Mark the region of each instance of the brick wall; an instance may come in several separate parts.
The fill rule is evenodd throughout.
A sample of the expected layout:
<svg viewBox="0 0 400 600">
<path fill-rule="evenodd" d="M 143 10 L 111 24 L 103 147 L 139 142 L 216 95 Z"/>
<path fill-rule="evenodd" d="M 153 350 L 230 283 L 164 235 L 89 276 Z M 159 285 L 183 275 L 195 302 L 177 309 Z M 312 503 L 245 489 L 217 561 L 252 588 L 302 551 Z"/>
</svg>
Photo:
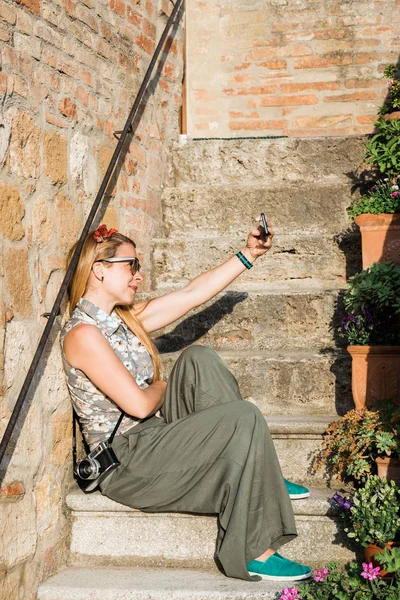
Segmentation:
<svg viewBox="0 0 400 600">
<path fill-rule="evenodd" d="M 234 137 L 276 135 L 287 135 L 297 137 L 327 135 L 348 135 L 369 133 L 387 89 L 387 81 L 382 79 L 383 68 L 389 63 L 398 61 L 400 52 L 399 22 L 400 18 L 400 0 L 331 0 L 327 1 L 315 0 L 234 0 L 224 3 L 213 0 L 193 0 L 188 6 L 187 26 L 188 30 L 187 67 L 188 89 L 188 134 L 194 137 Z"/>
<path fill-rule="evenodd" d="M 171 7 L 166 0 L 0 0 L 0 212 L 0 314 L 0 436 L 4 430 L 45 323 L 42 313 L 50 309 L 63 276 L 66 253 L 80 232 L 117 142 L 112 131 L 122 129 Z M 0 599 L 31 600 L 36 597 L 38 582 L 59 568 L 67 556 L 69 527 L 63 512 L 62 499 L 71 477 L 71 412 L 60 361 L 58 323 L 48 347 L 29 401 L 31 408 L 19 427 L 16 448 L 0 486 Z M 118 169 L 119 173 L 108 190 L 100 221 L 115 226 L 135 239 L 145 264 L 149 259 L 151 236 L 160 225 L 160 197 L 166 165 L 166 152 L 171 140 L 177 138 L 182 76 L 182 31 L 180 27 L 159 76 L 159 85 L 150 97 L 139 126 Z"/>
</svg>

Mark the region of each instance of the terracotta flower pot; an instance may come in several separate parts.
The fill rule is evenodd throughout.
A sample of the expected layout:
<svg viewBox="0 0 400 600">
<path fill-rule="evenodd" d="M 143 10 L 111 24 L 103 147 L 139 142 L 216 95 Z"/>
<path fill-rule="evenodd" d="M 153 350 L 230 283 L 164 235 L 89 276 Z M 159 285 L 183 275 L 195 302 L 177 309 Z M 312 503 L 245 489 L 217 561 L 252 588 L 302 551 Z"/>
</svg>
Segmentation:
<svg viewBox="0 0 400 600">
<path fill-rule="evenodd" d="M 384 119 L 388 121 L 399 119 L 400 119 L 400 111 L 394 111 L 385 115 L 384 114 Z"/>
<path fill-rule="evenodd" d="M 347 350 L 352 357 L 352 387 L 353 399 L 356 409 L 360 409 L 366 406 L 369 407 L 375 405 L 378 400 L 389 399 L 393 399 L 394 403 L 400 405 L 400 346 L 348 346 Z"/>
<path fill-rule="evenodd" d="M 355 222 L 360 228 L 362 239 L 362 264 L 363 270 L 375 262 L 386 262 L 391 261 L 400 265 L 400 213 L 393 214 L 381 214 L 377 215 L 369 214 L 363 214 L 356 217 Z"/>
<path fill-rule="evenodd" d="M 376 458 L 377 469 L 379 477 L 384 478 L 395 481 L 400 486 L 400 459 L 391 457 L 385 457 L 383 458 Z"/>
<path fill-rule="evenodd" d="M 370 544 L 364 548 L 364 554 L 366 563 L 372 562 L 374 567 L 380 566 L 378 561 L 375 559 L 375 555 L 383 550 L 383 548 L 374 544 Z M 384 547 L 390 549 L 393 547 L 400 547 L 400 542 L 388 542 Z M 392 574 L 387 571 L 381 569 L 380 574 L 381 577 L 389 576 Z"/>
</svg>

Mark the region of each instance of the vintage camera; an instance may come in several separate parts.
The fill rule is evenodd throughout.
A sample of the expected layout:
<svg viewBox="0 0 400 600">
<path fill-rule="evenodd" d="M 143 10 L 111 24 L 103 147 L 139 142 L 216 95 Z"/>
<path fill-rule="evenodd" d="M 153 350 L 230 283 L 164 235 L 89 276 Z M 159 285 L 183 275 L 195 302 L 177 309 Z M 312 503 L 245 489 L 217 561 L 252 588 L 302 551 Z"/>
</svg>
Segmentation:
<svg viewBox="0 0 400 600">
<path fill-rule="evenodd" d="M 80 488 L 86 492 L 93 492 L 103 480 L 120 464 L 110 444 L 106 441 L 99 444 L 93 451 L 88 454 L 87 458 L 78 461 L 74 470 L 74 476 Z"/>
</svg>

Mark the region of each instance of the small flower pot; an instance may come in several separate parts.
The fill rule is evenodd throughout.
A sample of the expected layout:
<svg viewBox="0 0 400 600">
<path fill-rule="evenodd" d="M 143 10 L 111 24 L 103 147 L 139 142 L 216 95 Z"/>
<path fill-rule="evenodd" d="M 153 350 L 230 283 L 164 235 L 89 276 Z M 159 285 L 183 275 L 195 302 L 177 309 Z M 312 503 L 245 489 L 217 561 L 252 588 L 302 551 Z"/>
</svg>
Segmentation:
<svg viewBox="0 0 400 600">
<path fill-rule="evenodd" d="M 362 239 L 362 264 L 363 270 L 375 262 L 386 262 L 391 261 L 396 264 L 400 264 L 400 213 L 382 214 L 377 215 L 371 214 L 363 214 L 356 217 L 355 222 L 360 228 Z"/>
<path fill-rule="evenodd" d="M 375 555 L 382 551 L 384 548 L 381 547 L 374 544 L 369 544 L 364 550 L 365 562 L 372 562 L 374 567 L 380 566 L 379 562 L 376 560 Z M 390 549 L 394 547 L 400 547 L 400 542 L 388 542 L 384 547 Z M 386 571 L 382 569 L 380 572 L 380 577 L 386 577 L 390 578 L 393 574 Z"/>
<path fill-rule="evenodd" d="M 377 469 L 377 473 L 379 477 L 395 481 L 400 487 L 400 459 L 391 457 L 385 457 L 383 458 L 376 458 Z"/>
<path fill-rule="evenodd" d="M 396 119 L 400 119 L 400 111 L 394 111 L 390 113 L 384 115 L 384 119 L 387 121 L 396 120 Z"/>
<path fill-rule="evenodd" d="M 352 387 L 353 399 L 356 409 L 374 406 L 378 400 L 392 399 L 396 405 L 400 405 L 400 346 L 348 346 L 347 350 L 352 357 Z"/>
</svg>

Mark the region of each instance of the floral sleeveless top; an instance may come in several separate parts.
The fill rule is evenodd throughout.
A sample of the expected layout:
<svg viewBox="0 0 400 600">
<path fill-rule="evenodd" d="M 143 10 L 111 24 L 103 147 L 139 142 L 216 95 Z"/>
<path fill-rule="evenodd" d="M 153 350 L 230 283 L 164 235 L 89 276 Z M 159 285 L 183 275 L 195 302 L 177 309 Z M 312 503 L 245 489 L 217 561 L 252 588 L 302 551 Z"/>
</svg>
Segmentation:
<svg viewBox="0 0 400 600">
<path fill-rule="evenodd" d="M 66 359 L 63 349 L 64 336 L 76 325 L 84 323 L 95 325 L 101 332 L 110 344 L 115 353 L 135 379 L 140 388 L 145 389 L 153 380 L 154 372 L 151 357 L 147 350 L 139 340 L 128 328 L 119 316 L 113 311 L 110 315 L 88 300 L 81 298 L 61 333 L 62 360 L 67 380 L 67 384 L 73 405 L 79 419 L 84 437 L 91 450 L 99 443 L 106 440 L 111 434 L 120 416 L 121 411 L 115 402 L 101 392 L 82 371 L 71 366 Z M 125 415 L 117 431 L 117 435 L 125 432 L 137 424 L 140 420 L 129 415 Z"/>
</svg>

